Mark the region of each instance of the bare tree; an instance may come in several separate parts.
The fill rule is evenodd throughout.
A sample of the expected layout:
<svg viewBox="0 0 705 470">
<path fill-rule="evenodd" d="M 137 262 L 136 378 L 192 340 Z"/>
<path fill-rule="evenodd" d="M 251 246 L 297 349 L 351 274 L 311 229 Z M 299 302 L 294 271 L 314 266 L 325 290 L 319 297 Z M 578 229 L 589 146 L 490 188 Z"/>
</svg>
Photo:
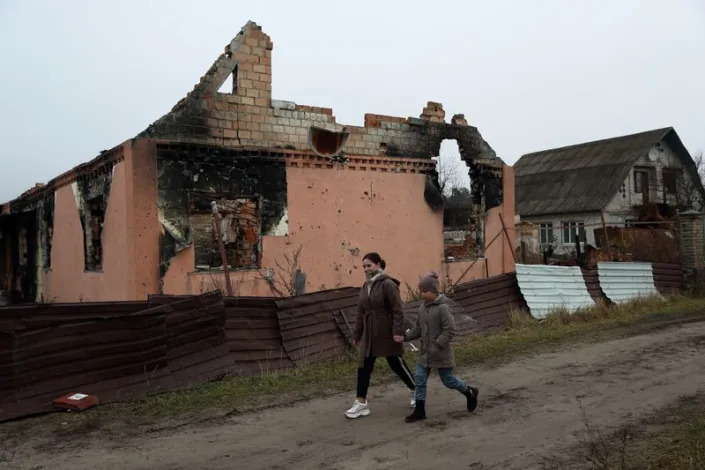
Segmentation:
<svg viewBox="0 0 705 470">
<path fill-rule="evenodd" d="M 449 156 L 440 157 L 440 155 L 437 160 L 437 169 L 440 189 L 444 199 L 451 195 L 452 188 L 465 187 L 463 176 L 467 172 L 467 168 L 463 161 L 459 158 L 453 158 Z"/>
<path fill-rule="evenodd" d="M 300 260 L 302 249 L 301 245 L 290 254 L 286 253 L 283 256 L 283 261 L 275 260 L 276 270 L 272 269 L 266 269 L 264 274 L 260 274 L 260 278 L 264 280 L 275 295 L 282 297 L 302 295 L 305 291 L 305 274 L 301 271 Z"/>
<path fill-rule="evenodd" d="M 693 160 L 697 174 L 697 179 L 692 178 L 690 174 L 685 172 L 678 177 L 676 181 L 676 195 L 677 205 L 679 209 L 684 210 L 693 209 L 697 211 L 703 211 L 705 208 L 705 198 L 703 194 L 703 184 L 705 181 L 705 156 L 702 150 L 693 155 Z"/>
</svg>

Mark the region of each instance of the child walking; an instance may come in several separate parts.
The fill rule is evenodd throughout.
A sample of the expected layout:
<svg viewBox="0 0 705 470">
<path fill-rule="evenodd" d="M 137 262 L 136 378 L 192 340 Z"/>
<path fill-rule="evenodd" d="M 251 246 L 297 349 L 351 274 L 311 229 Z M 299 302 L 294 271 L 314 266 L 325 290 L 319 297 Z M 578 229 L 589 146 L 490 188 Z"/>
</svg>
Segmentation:
<svg viewBox="0 0 705 470">
<path fill-rule="evenodd" d="M 447 303 L 447 299 L 443 294 L 439 294 L 439 283 L 437 273 L 431 272 L 420 279 L 418 288 L 424 301 L 419 308 L 418 318 L 415 327 L 405 332 L 405 341 L 411 341 L 421 337 L 421 345 L 418 355 L 415 377 L 416 388 L 415 393 L 416 403 L 413 413 L 405 418 L 406 423 L 426 419 L 426 400 L 427 380 L 431 369 L 436 369 L 444 386 L 456 390 L 465 396 L 468 411 L 473 411 L 477 408 L 479 390 L 453 375 L 453 369 L 455 365 L 451 341 L 455 333 L 455 324 Z"/>
</svg>

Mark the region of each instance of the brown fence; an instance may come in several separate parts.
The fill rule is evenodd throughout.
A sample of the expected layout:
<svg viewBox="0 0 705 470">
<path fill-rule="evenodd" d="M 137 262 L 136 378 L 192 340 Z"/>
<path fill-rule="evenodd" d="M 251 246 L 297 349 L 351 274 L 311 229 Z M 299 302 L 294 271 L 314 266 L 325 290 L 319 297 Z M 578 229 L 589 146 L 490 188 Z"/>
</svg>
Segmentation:
<svg viewBox="0 0 705 470">
<path fill-rule="evenodd" d="M 4 308 L 0 314 L 0 420 L 49 411 L 53 400 L 69 392 L 78 392 L 97 395 L 102 402 L 118 401 L 143 393 L 151 393 L 183 387 L 222 376 L 225 372 L 227 353 L 222 325 L 223 321 L 222 297 L 218 294 L 191 298 L 149 308 L 147 302 L 90 304 L 52 304 Z"/>
<path fill-rule="evenodd" d="M 290 298 L 224 298 L 218 293 L 199 296 L 151 296 L 148 302 L 89 303 L 83 304 L 48 304 L 0 308 L 0 421 L 51 410 L 51 401 L 67 393 L 76 392 L 97 395 L 102 402 L 122 400 L 138 395 L 182 388 L 228 375 L 252 375 L 314 363 L 344 354 L 356 317 L 359 288 L 343 288 Z M 525 308 L 514 274 L 457 285 L 455 299 L 450 305 L 461 335 L 485 330 L 507 323 L 510 310 Z M 406 319 L 413 323 L 418 303 L 405 304 Z"/>
<path fill-rule="evenodd" d="M 653 275 L 655 287 L 661 295 L 668 295 L 676 293 L 683 293 L 685 290 L 685 284 L 682 266 L 680 263 L 666 263 L 652 262 Z M 601 301 L 608 301 L 601 288 L 597 268 L 592 267 L 590 268 L 582 268 L 583 277 L 589 293 L 596 302 Z"/>
<path fill-rule="evenodd" d="M 685 292 L 685 285 L 682 265 L 679 263 L 659 263 L 655 262 L 652 263 L 655 286 L 660 293 L 665 295 L 677 292 Z"/>
<path fill-rule="evenodd" d="M 598 271 L 596 267 L 588 268 L 583 267 L 581 269 L 584 281 L 586 285 L 588 292 L 592 298 L 596 302 L 603 302 L 608 301 L 606 297 L 600 286 Z"/>
<path fill-rule="evenodd" d="M 280 332 L 285 350 L 294 364 L 298 366 L 310 364 L 342 355 L 345 351 L 348 342 L 335 323 L 334 316 L 336 312 L 343 311 L 348 318 L 353 318 L 356 311 L 359 295 L 359 288 L 345 288 L 326 291 L 295 297 L 276 300 Z"/>
<path fill-rule="evenodd" d="M 230 350 L 231 361 L 230 370 L 231 375 L 242 375 L 249 376 L 293 367 L 293 363 L 284 349 L 277 316 L 277 305 L 272 298 L 253 298 L 225 298 L 226 319 L 225 330 Z"/>
<path fill-rule="evenodd" d="M 166 334 L 165 318 L 160 315 L 106 315 L 91 308 L 70 307 L 74 312 L 65 311 L 68 306 L 61 306 L 57 309 L 49 308 L 49 313 L 59 309 L 55 318 L 46 313 L 25 317 L 24 311 L 3 312 L 2 339 L 2 364 L 0 368 L 2 394 L 0 398 L 0 420 L 50 410 L 52 400 L 77 388 L 100 394 L 104 402 L 144 385 L 147 374 L 152 374 L 152 378 L 159 379 L 164 374 L 167 361 L 167 349 L 163 339 Z"/>
<path fill-rule="evenodd" d="M 471 332 L 480 332 L 507 324 L 512 311 L 521 312 L 528 312 L 528 308 L 520 291 L 515 273 L 509 273 L 485 279 L 477 280 L 458 285 L 454 290 L 454 300 L 477 322 Z"/>
</svg>

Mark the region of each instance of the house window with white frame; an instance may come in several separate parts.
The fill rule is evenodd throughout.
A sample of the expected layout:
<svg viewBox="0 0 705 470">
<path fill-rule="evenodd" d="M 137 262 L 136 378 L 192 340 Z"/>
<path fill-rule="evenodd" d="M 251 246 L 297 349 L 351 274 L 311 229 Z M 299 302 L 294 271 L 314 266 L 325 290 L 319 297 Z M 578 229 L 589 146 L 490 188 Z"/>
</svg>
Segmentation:
<svg viewBox="0 0 705 470">
<path fill-rule="evenodd" d="M 576 241 L 576 236 L 579 236 L 579 240 L 582 242 L 586 242 L 586 234 L 584 224 L 583 222 L 562 222 L 562 241 L 563 245 L 574 245 Z"/>
<path fill-rule="evenodd" d="M 539 241 L 542 246 L 554 243 L 553 234 L 553 223 L 551 222 L 539 223 L 540 230 L 539 231 Z"/>
</svg>

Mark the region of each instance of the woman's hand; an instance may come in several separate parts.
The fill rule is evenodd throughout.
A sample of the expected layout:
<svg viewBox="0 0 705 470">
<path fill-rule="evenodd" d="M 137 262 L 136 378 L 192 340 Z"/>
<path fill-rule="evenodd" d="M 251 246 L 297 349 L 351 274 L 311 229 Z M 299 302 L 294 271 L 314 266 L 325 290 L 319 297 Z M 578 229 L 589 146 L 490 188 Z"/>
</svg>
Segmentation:
<svg viewBox="0 0 705 470">
<path fill-rule="evenodd" d="M 404 339 L 404 336 L 396 335 L 394 335 L 393 338 L 396 343 L 402 343 Z"/>
</svg>

